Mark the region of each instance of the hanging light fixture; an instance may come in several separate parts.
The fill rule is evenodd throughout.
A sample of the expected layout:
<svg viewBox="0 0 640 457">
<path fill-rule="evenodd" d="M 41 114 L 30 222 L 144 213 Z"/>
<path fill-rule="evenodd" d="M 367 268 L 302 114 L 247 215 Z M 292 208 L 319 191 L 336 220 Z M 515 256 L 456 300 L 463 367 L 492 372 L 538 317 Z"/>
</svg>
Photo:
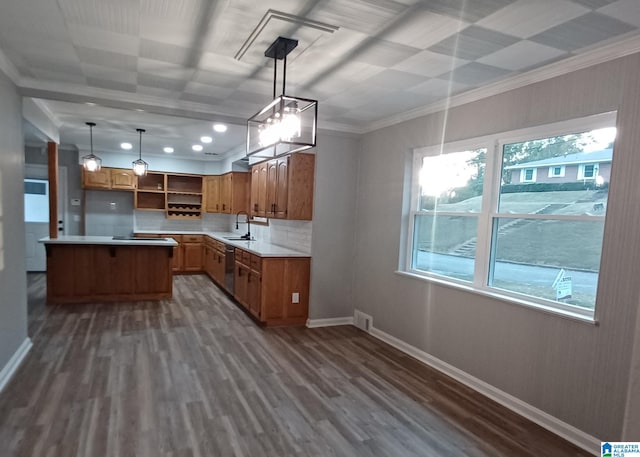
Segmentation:
<svg viewBox="0 0 640 457">
<path fill-rule="evenodd" d="M 100 170 L 102 161 L 98 156 L 94 155 L 93 150 L 92 129 L 96 124 L 92 122 L 86 122 L 90 129 L 90 154 L 86 155 L 81 158 L 83 167 L 86 171 L 91 172 L 96 172 Z"/>
<path fill-rule="evenodd" d="M 246 153 L 252 163 L 269 158 L 273 158 L 311 148 L 316 145 L 317 111 L 318 101 L 286 95 L 286 71 L 287 55 L 297 46 L 298 41 L 290 38 L 278 37 L 265 52 L 265 56 L 274 59 L 273 101 L 248 120 Z M 277 74 L 277 60 L 283 60 L 283 71 L 282 92 L 281 96 L 276 96 Z"/>
<path fill-rule="evenodd" d="M 147 173 L 148 163 L 141 159 L 142 141 L 142 134 L 147 130 L 138 128 L 136 131 L 139 132 L 139 159 L 132 162 L 133 170 L 134 174 L 138 176 L 145 176 Z"/>
</svg>

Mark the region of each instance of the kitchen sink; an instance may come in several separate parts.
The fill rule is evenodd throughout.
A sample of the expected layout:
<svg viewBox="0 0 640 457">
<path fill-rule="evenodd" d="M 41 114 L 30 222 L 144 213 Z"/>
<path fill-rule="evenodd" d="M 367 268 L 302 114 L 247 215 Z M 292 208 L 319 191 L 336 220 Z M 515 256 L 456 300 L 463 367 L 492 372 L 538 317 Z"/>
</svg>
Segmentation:
<svg viewBox="0 0 640 457">
<path fill-rule="evenodd" d="M 222 237 L 224 238 L 231 241 L 255 241 L 255 238 L 249 238 L 249 239 L 241 237 Z"/>
</svg>

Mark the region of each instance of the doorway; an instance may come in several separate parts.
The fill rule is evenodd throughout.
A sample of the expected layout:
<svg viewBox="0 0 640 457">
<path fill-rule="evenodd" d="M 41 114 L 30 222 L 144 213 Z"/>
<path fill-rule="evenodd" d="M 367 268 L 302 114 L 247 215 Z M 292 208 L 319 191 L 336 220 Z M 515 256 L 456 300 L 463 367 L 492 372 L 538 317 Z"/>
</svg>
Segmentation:
<svg viewBox="0 0 640 457">
<path fill-rule="evenodd" d="M 25 164 L 24 196 L 26 271 L 31 272 L 46 272 L 46 258 L 44 245 L 37 240 L 49 235 L 49 194 L 48 167 L 45 165 Z M 66 205 L 67 185 L 67 167 L 59 167 L 58 192 L 58 215 L 57 224 L 60 235 L 64 235 L 67 210 Z"/>
</svg>

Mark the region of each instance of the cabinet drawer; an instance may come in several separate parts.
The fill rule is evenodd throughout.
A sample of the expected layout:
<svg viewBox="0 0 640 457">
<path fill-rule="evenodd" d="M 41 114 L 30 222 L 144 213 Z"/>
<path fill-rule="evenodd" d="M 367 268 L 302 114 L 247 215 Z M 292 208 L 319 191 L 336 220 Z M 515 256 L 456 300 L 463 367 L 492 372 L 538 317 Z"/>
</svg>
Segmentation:
<svg viewBox="0 0 640 457">
<path fill-rule="evenodd" d="M 258 255 L 251 254 L 250 259 L 250 265 L 252 270 L 259 272 L 261 271 L 262 260 L 261 257 L 257 256 Z"/>
<path fill-rule="evenodd" d="M 203 235 L 182 235 L 182 242 L 195 243 L 201 243 L 203 240 Z"/>
</svg>

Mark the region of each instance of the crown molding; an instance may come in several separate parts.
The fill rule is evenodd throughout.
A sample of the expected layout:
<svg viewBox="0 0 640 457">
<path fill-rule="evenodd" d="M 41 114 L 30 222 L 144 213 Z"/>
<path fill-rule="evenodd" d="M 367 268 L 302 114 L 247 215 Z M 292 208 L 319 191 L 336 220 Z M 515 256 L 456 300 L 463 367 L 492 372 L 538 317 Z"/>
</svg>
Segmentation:
<svg viewBox="0 0 640 457">
<path fill-rule="evenodd" d="M 36 106 L 42 110 L 49 118 L 56 128 L 60 129 L 63 125 L 63 121 L 51 110 L 45 100 L 41 99 L 32 98 L 32 100 Z"/>
<path fill-rule="evenodd" d="M 9 59 L 4 52 L 0 48 L 0 71 L 4 73 L 16 86 L 20 86 L 21 77 L 20 73 L 16 67 Z"/>
<path fill-rule="evenodd" d="M 362 133 L 367 133 L 427 115 L 435 113 L 466 104 L 556 77 L 633 54 L 640 51 L 640 36 L 635 35 L 622 40 L 613 42 L 606 45 L 554 63 L 499 81 L 495 83 L 462 93 L 458 95 L 381 120 L 370 123 L 362 128 Z"/>
</svg>

